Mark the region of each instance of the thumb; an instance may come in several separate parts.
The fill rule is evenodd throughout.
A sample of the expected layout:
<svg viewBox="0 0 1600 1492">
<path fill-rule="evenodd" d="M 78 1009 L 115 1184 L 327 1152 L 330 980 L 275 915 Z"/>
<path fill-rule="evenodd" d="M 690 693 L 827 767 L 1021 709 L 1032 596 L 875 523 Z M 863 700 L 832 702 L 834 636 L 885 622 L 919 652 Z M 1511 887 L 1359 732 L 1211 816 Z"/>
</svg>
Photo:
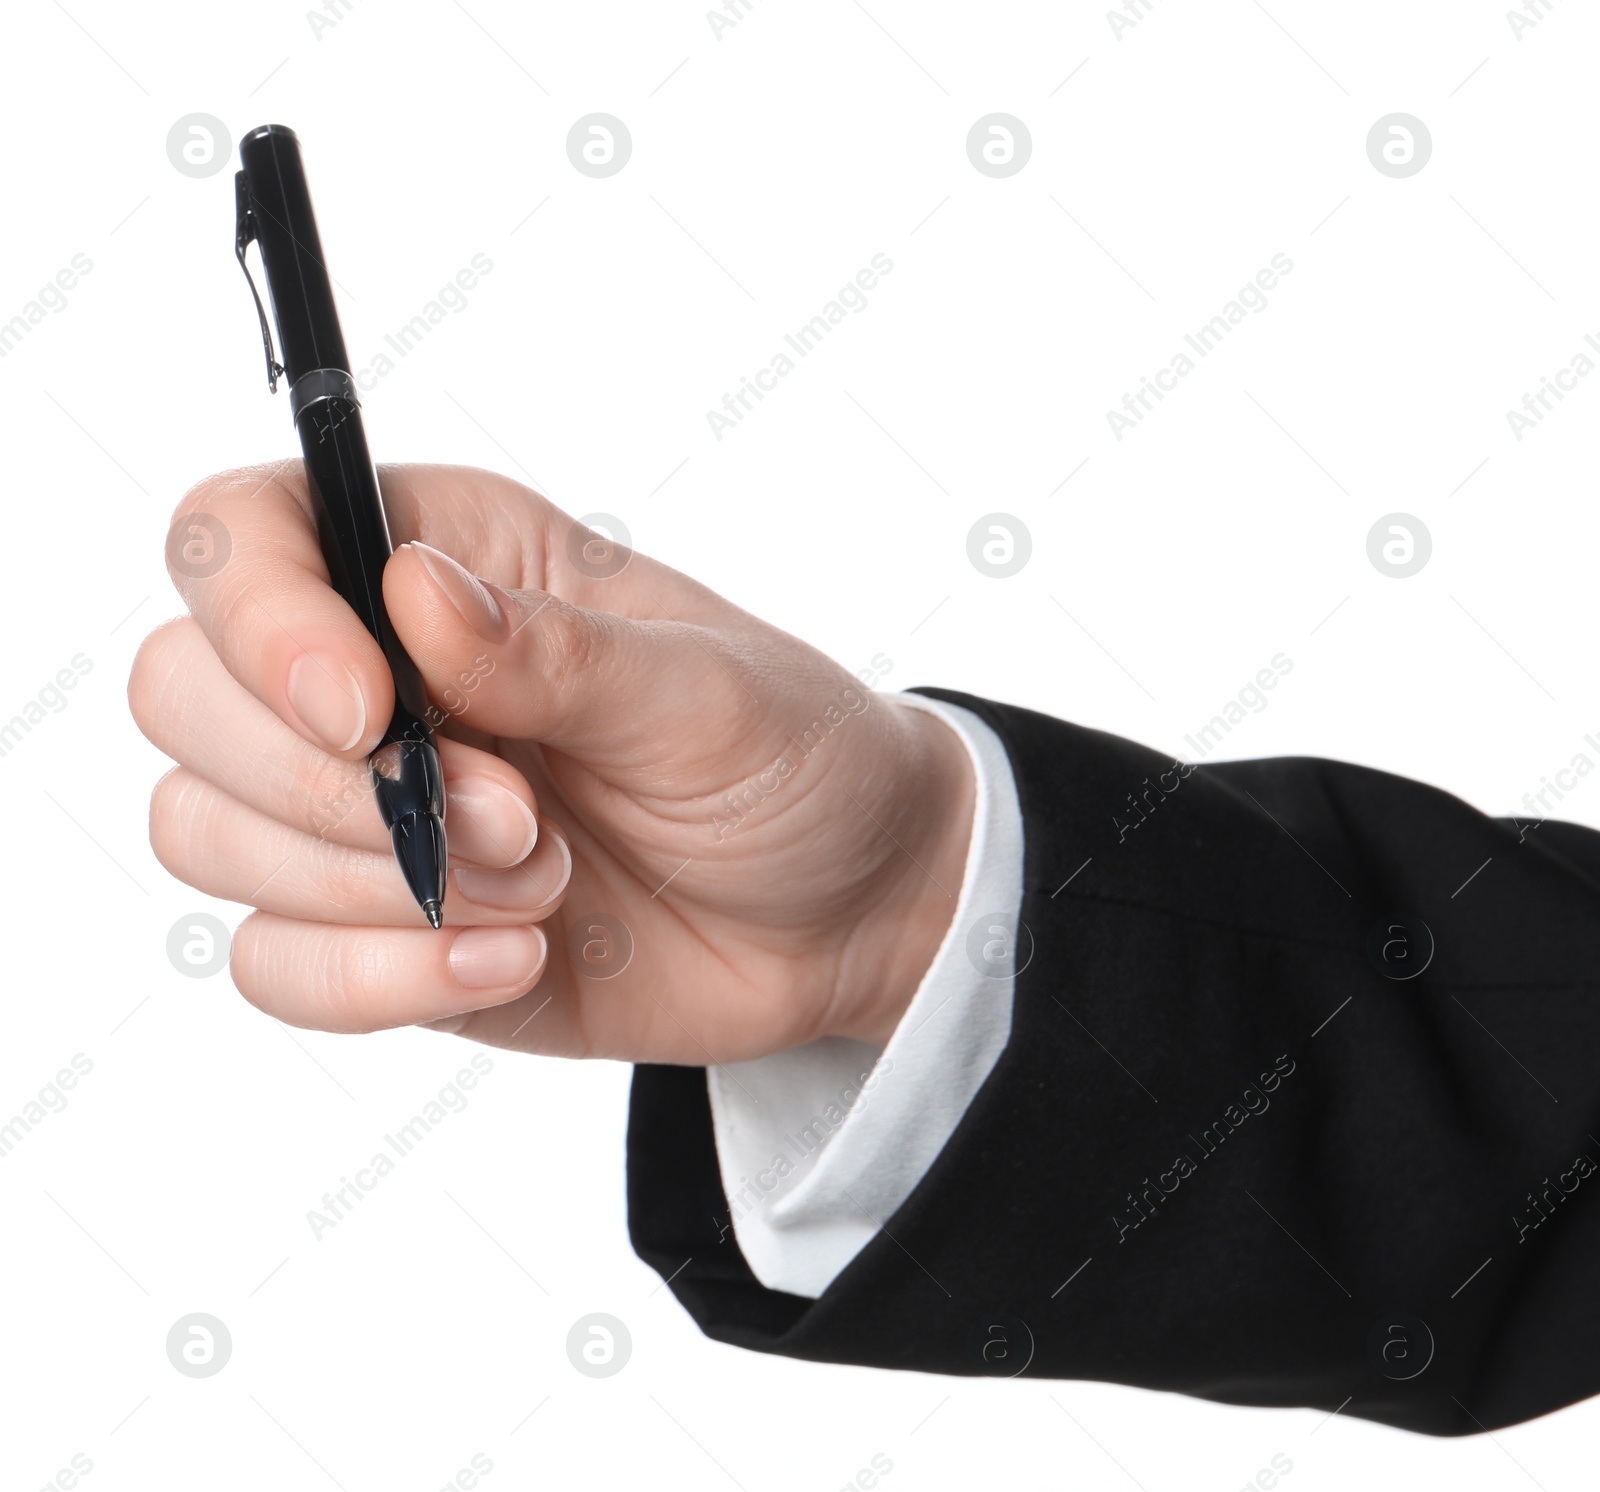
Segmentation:
<svg viewBox="0 0 1600 1492">
<path fill-rule="evenodd" d="M 594 767 L 660 764 L 705 739 L 705 721 L 756 702 L 730 669 L 739 667 L 724 639 L 709 628 L 673 620 L 641 620 L 572 605 L 543 590 L 501 588 L 472 574 L 452 558 L 418 541 L 397 548 L 383 576 L 386 603 L 403 642 L 421 671 L 436 704 L 451 716 L 489 734 L 534 740 L 578 757 Z"/>
</svg>

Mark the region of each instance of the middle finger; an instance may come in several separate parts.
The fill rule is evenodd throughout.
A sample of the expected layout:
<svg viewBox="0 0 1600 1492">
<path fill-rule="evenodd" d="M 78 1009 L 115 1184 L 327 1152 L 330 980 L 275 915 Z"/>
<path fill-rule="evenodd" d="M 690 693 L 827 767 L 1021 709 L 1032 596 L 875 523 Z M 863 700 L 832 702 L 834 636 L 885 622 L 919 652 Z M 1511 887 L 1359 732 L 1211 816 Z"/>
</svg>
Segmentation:
<svg viewBox="0 0 1600 1492">
<path fill-rule="evenodd" d="M 238 801 L 189 769 L 179 766 L 158 783 L 151 804 L 151 843 L 159 860 L 172 874 L 204 893 L 299 920 L 379 926 L 411 926 L 421 915 L 389 848 L 378 851 L 342 845 L 298 831 Z M 534 923 L 559 907 L 571 875 L 571 853 L 560 831 L 544 820 L 533 852 L 519 865 L 502 869 L 454 867 L 443 910 L 448 925 Z"/>
</svg>

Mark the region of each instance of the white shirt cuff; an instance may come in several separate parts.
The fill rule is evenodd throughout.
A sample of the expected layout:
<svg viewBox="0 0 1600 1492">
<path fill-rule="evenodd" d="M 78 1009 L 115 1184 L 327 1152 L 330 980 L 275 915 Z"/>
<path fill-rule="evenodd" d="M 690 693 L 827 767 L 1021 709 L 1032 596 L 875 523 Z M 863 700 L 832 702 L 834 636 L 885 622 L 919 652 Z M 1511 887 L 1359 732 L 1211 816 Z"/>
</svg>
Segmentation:
<svg viewBox="0 0 1600 1492">
<path fill-rule="evenodd" d="M 895 698 L 945 719 L 966 745 L 977 778 L 974 821 L 960 894 L 950 928 L 904 1016 L 883 1051 L 851 1039 L 832 1037 L 754 1060 L 707 1068 L 707 1082 L 719 1165 L 736 1238 L 756 1278 L 770 1289 L 816 1299 L 908 1197 L 950 1137 L 1006 1044 L 1010 1033 L 1014 977 L 989 973 L 995 938 L 1014 936 L 1022 901 L 1023 829 L 1015 785 L 1004 746 L 986 722 L 962 707 L 911 693 Z"/>
</svg>

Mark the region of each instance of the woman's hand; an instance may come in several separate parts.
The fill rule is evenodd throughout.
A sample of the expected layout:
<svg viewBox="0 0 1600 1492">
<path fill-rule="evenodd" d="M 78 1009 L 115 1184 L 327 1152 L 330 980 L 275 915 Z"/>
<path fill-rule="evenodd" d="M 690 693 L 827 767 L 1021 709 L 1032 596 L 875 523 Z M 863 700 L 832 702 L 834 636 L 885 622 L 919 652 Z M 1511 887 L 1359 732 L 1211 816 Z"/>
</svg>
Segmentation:
<svg viewBox="0 0 1600 1492">
<path fill-rule="evenodd" d="M 611 545 L 523 486 L 485 471 L 441 466 L 388 467 L 379 473 L 397 551 L 384 573 L 386 607 L 437 704 L 451 870 L 442 931 L 430 930 L 405 887 L 375 805 L 366 760 L 391 719 L 393 687 L 380 649 L 328 582 L 299 462 L 211 477 L 186 496 L 175 517 L 168 565 L 191 614 L 157 629 L 140 648 L 128 689 L 140 729 L 178 764 L 154 789 L 151 841 L 164 866 L 203 893 L 255 906 L 233 938 L 232 978 L 248 1000 L 289 1024 L 349 1032 L 427 1022 L 490 1044 L 546 1053 L 701 1065 L 747 1059 L 830 1034 L 886 1042 L 933 957 L 955 911 L 976 791 L 964 747 L 940 720 L 864 688 L 842 667 L 671 569 Z M 184 563 L 183 542 L 199 519 L 231 540 L 221 569 Z"/>
</svg>

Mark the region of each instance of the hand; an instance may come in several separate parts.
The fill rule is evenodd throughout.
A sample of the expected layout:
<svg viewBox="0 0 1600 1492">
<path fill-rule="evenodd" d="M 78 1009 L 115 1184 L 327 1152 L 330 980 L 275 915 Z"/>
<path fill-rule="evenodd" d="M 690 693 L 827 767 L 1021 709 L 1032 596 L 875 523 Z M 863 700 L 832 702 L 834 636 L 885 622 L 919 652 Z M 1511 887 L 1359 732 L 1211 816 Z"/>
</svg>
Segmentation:
<svg viewBox="0 0 1600 1492">
<path fill-rule="evenodd" d="M 151 808 L 151 844 L 171 873 L 207 894 L 256 906 L 233 938 L 232 978 L 249 1001 L 289 1024 L 348 1032 L 429 1023 L 486 1043 L 552 1054 L 700 1065 L 747 1059 L 832 1034 L 885 1043 L 932 960 L 955 912 L 976 790 L 964 746 L 939 719 L 864 688 L 844 668 L 662 564 L 613 548 L 528 488 L 488 472 L 440 466 L 386 467 L 380 477 L 396 550 L 383 578 L 387 610 L 429 686 L 446 783 L 450 876 L 441 932 L 428 928 L 405 887 L 375 805 L 365 759 L 390 721 L 393 687 L 380 649 L 328 582 L 299 462 L 212 477 L 179 504 L 168 562 L 200 513 L 227 530 L 232 552 L 215 575 L 169 564 L 190 613 L 146 638 L 133 667 L 129 701 L 142 731 L 179 765 L 156 785 Z"/>
</svg>

